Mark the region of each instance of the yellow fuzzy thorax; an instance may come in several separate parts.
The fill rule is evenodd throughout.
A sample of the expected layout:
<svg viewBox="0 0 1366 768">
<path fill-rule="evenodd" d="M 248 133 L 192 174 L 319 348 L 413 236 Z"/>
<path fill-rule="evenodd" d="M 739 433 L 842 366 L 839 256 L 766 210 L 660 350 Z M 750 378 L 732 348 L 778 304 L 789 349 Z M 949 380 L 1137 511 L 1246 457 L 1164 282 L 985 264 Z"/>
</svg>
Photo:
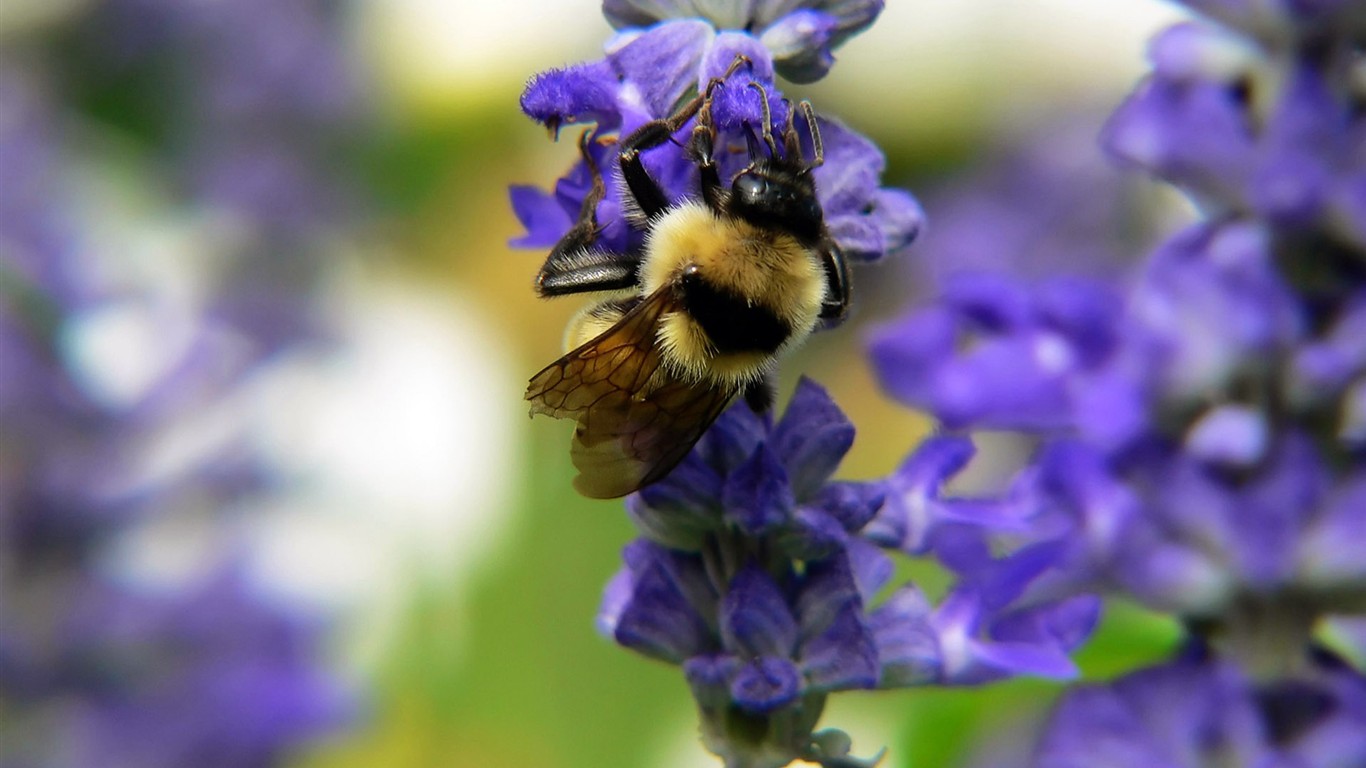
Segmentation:
<svg viewBox="0 0 1366 768">
<path fill-rule="evenodd" d="M 688 202 L 672 209 L 650 228 L 641 276 L 642 295 L 647 295 L 677 280 L 684 269 L 695 265 L 708 282 L 771 309 L 791 326 L 792 334 L 780 353 L 803 341 L 815 327 L 827 286 L 817 256 L 789 234 L 764 230 L 738 219 L 718 216 L 699 202 Z M 739 387 L 763 377 L 778 356 L 758 353 L 717 354 L 700 326 L 684 312 L 671 312 L 662 318 L 657 339 L 665 358 L 680 375 L 694 380 L 708 379 Z"/>
</svg>

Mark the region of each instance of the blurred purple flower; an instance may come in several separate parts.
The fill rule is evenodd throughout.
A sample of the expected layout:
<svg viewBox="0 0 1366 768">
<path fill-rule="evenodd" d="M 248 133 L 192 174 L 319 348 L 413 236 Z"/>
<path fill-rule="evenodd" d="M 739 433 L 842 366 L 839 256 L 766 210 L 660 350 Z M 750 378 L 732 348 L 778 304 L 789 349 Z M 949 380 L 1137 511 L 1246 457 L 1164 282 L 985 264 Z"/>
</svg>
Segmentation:
<svg viewBox="0 0 1366 768">
<path fill-rule="evenodd" d="M 927 297 L 962 275 L 1002 272 L 1031 280 L 1067 275 L 1109 280 L 1125 273 L 1141 248 L 1154 244 L 1160 221 L 1168 216 L 1141 181 L 1115 168 L 1097 150 L 1096 134 L 1103 118 L 1090 110 L 1079 109 L 1023 126 L 1013 123 L 975 154 L 969 166 L 953 174 L 945 183 L 923 190 L 921 197 L 926 208 L 934 211 L 934 223 L 921 236 L 912 264 L 923 293 Z"/>
<path fill-rule="evenodd" d="M 832 50 L 871 25 L 883 9 L 883 0 L 860 0 L 837 2 L 826 0 L 802 0 L 798 2 L 759 0 L 721 4 L 683 0 L 676 2 L 643 2 L 639 0 L 605 0 L 602 11 L 612 25 L 622 31 L 609 47 L 615 47 L 641 33 L 643 28 L 654 28 L 691 19 L 703 19 L 710 25 L 709 35 L 698 35 L 695 43 L 699 58 L 705 58 L 717 34 L 735 30 L 757 38 L 779 75 L 799 84 L 813 82 L 825 76 L 833 63 Z"/>
<path fill-rule="evenodd" d="M 1049 561 L 1021 596 L 1026 601 L 1065 601 L 1068 595 L 1120 594 L 1179 618 L 1205 656 L 1142 670 L 1108 686 L 1088 686 L 1066 693 L 1028 766 L 1271 765 L 1342 766 L 1366 763 L 1366 679 L 1360 670 L 1326 660 L 1315 637 L 1325 619 L 1366 614 L 1366 474 L 1357 398 L 1366 372 L 1360 334 L 1366 287 L 1366 228 L 1359 79 L 1360 3 L 1189 2 L 1194 9 L 1235 28 L 1183 23 L 1155 37 L 1150 50 L 1153 72 L 1111 118 L 1103 134 L 1107 150 L 1121 161 L 1156 174 L 1189 193 L 1206 217 L 1156 248 L 1130 281 L 1088 282 L 1063 274 L 1030 283 L 1015 274 L 955 276 L 944 281 L 942 300 L 878 331 L 871 346 L 874 363 L 887 392 L 909 404 L 927 409 L 951 429 L 1005 429 L 1023 432 L 1035 449 L 1004 498 L 977 503 L 968 519 L 941 498 L 943 481 L 967 460 L 956 436 L 939 437 L 892 478 L 915 503 L 898 517 L 892 492 L 870 529 L 909 548 L 928 550 L 969 579 L 1006 533 L 1020 550 Z M 1005 227 L 999 247 L 1028 257 L 1030 251 Z M 997 232 L 985 225 L 970 247 L 991 252 Z"/>
<path fill-rule="evenodd" d="M 0 724 L 0 737 L 10 748 L 0 760 L 4 766 L 104 765 L 113 768 L 171 768 L 181 766 L 275 766 L 304 738 L 323 734 L 351 715 L 352 696 L 316 665 L 315 627 L 264 599 L 232 572 L 177 593 L 154 592 L 87 575 L 9 590 L 0 612 L 0 700 L 16 719 Z M 64 611 L 33 611 L 32 601 L 60 601 Z"/>
<path fill-rule="evenodd" d="M 1051 431 L 1071 426 L 1075 418 L 1077 390 L 1111 357 L 1119 340 L 1118 314 L 1122 306 L 1116 290 L 1101 281 L 1059 276 L 1028 287 L 1006 276 L 980 273 L 959 275 L 946 283 L 941 301 L 876 330 L 871 339 L 872 361 L 884 389 L 898 400 L 930 410 L 951 428 L 978 427 Z"/>
<path fill-rule="evenodd" d="M 1318 768 L 1366 764 L 1366 678 L 1351 670 L 1335 666 L 1317 670 L 1310 679 L 1294 683 L 1259 684 L 1232 666 L 1210 661 L 1183 660 L 1135 672 L 1111 684 L 1077 687 L 1062 697 L 1030 760 L 1020 762 L 1033 768 L 1076 768 L 1103 765 L 1119 768 L 1145 768 L 1158 765 L 1188 768 L 1209 765 L 1297 765 Z"/>
<path fill-rule="evenodd" d="M 1288 63 L 1278 79 L 1267 76 L 1265 63 L 1255 45 L 1230 31 L 1190 23 L 1169 29 L 1155 38 L 1149 52 L 1154 72 L 1114 114 L 1102 137 L 1109 151 L 1120 160 L 1161 176 L 1193 196 L 1211 218 L 1232 214 L 1255 216 L 1288 233 L 1317 232 L 1359 246 L 1366 242 L 1366 213 L 1361 192 L 1366 181 L 1366 158 L 1360 150 L 1366 124 L 1354 104 L 1354 55 L 1315 44 L 1287 53 Z M 1331 26 L 1320 31 L 1345 36 L 1349 30 Z M 1352 11 L 1359 25 L 1365 15 Z"/>
<path fill-rule="evenodd" d="M 110 575 L 127 566 L 125 544 L 149 523 L 188 516 L 212 527 L 270 491 L 275 478 L 237 412 L 252 375 L 274 352 L 317 340 L 321 327 L 312 295 L 322 276 L 322 243 L 348 225 L 347 185 L 331 178 L 329 151 L 362 113 L 358 94 L 339 68 L 344 60 L 335 19 L 310 2 L 182 4 L 157 0 L 117 0 L 74 11 L 53 34 L 0 59 L 0 178 L 0 423 L 0 711 L 1 766 L 277 766 L 303 744 L 351 718 L 354 704 L 318 659 L 322 627 L 257 593 L 220 552 L 201 564 L 207 580 L 187 585 L 152 585 Z M 140 151 L 120 167 L 119 192 L 155 190 L 138 208 L 109 192 L 103 132 L 113 128 Z M 127 99 L 122 110 L 92 116 L 91 89 Z"/>
<path fill-rule="evenodd" d="M 1269 40 L 1281 45 L 1328 34 L 1337 37 L 1360 39 L 1366 32 L 1366 13 L 1353 0 L 1283 0 L 1276 2 L 1263 2 L 1259 0 L 1178 0 L 1182 4 L 1202 15 L 1245 33 L 1254 38 Z"/>
</svg>

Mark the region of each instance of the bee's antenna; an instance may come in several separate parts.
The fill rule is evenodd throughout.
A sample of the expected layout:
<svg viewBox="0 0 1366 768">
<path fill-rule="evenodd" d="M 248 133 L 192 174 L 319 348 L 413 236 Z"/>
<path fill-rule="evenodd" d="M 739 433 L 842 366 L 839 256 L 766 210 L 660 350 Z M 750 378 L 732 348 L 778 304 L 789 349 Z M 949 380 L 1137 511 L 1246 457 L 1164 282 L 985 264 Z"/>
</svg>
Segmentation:
<svg viewBox="0 0 1366 768">
<path fill-rule="evenodd" d="M 813 147 L 813 158 L 808 168 L 813 169 L 823 165 L 824 160 L 823 151 L 823 145 L 818 125 L 815 118 L 813 107 L 809 101 L 803 100 L 800 105 L 803 116 L 808 125 L 811 134 Z"/>
<path fill-rule="evenodd" d="M 762 105 L 762 137 L 769 150 L 770 157 L 777 159 L 778 153 L 776 144 L 772 135 L 771 126 L 772 122 L 770 108 L 766 90 L 760 83 L 751 80 L 747 87 L 755 89 L 760 94 Z"/>
</svg>

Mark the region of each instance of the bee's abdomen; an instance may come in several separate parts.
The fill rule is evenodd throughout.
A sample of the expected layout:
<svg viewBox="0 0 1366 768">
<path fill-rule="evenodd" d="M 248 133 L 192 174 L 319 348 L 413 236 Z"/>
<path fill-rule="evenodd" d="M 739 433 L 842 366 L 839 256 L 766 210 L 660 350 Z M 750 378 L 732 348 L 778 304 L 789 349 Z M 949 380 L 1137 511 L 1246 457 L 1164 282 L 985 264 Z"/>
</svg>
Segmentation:
<svg viewBox="0 0 1366 768">
<path fill-rule="evenodd" d="M 681 297 L 687 312 L 710 339 L 716 351 L 721 354 L 748 352 L 772 353 L 780 349 L 792 334 L 792 328 L 774 310 L 707 281 L 696 266 L 685 269 L 679 279 Z"/>
</svg>

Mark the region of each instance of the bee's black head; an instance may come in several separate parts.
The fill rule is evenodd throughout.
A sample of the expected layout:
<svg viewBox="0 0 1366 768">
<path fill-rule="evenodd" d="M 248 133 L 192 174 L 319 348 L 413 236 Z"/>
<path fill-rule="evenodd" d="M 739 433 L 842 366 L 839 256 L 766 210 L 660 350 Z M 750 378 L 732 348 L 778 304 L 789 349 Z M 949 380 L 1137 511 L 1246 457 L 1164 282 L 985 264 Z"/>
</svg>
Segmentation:
<svg viewBox="0 0 1366 768">
<path fill-rule="evenodd" d="M 752 82 L 751 86 L 759 91 L 764 105 L 763 146 L 759 142 L 750 126 L 745 124 L 750 160 L 749 165 L 733 179 L 727 207 L 728 212 L 757 226 L 784 231 L 807 243 L 818 241 L 823 230 L 823 213 L 817 197 L 812 171 L 823 162 L 823 151 L 819 132 L 810 103 L 803 101 L 800 107 L 811 132 L 814 157 L 809 163 L 803 159 L 800 138 L 795 127 L 794 110 L 789 108 L 780 151 L 769 128 L 767 95 L 762 86 Z"/>
<path fill-rule="evenodd" d="M 730 213 L 756 226 L 788 232 L 803 242 L 814 242 L 819 238 L 823 228 L 823 216 L 811 174 L 802 166 L 780 161 L 762 161 L 752 165 L 734 178 L 727 207 Z"/>
</svg>

